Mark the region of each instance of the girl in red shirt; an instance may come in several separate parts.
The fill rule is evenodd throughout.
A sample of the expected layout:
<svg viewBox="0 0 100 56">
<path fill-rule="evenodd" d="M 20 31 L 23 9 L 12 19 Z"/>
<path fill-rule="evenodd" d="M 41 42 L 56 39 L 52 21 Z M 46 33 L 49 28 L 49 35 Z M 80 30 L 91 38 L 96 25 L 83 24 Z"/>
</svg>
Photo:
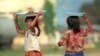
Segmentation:
<svg viewBox="0 0 100 56">
<path fill-rule="evenodd" d="M 92 27 L 90 21 L 88 20 L 86 15 L 84 14 L 83 18 L 86 22 L 87 24 L 87 28 L 85 29 L 80 27 L 80 21 L 78 16 L 69 16 L 67 20 L 68 28 L 68 29 L 65 33 L 64 35 L 58 43 L 58 46 L 62 46 L 66 45 L 67 52 L 66 50 L 65 56 L 84 56 L 83 52 L 84 48 L 83 49 L 84 43 L 84 37 L 87 36 L 88 33 L 92 31 Z"/>
</svg>

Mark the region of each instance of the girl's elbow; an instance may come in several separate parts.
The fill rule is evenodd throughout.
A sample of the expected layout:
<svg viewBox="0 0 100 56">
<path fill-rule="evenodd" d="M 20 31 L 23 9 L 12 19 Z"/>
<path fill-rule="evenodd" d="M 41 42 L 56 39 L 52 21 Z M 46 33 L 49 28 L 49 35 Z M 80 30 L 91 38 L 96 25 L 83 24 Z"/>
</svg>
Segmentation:
<svg viewBox="0 0 100 56">
<path fill-rule="evenodd" d="M 17 33 L 20 33 L 20 30 L 17 30 Z"/>
<path fill-rule="evenodd" d="M 93 32 L 93 28 L 91 27 L 92 28 L 88 31 Z"/>
<path fill-rule="evenodd" d="M 93 32 L 93 29 L 89 29 L 88 32 Z"/>
<path fill-rule="evenodd" d="M 21 30 L 17 30 L 17 33 L 21 33 Z"/>
</svg>

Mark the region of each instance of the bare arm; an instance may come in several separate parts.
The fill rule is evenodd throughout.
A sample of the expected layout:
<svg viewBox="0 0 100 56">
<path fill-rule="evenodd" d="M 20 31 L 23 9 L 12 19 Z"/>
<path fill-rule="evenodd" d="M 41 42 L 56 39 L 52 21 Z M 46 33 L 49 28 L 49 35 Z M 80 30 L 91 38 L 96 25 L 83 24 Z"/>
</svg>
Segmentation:
<svg viewBox="0 0 100 56">
<path fill-rule="evenodd" d="M 65 33 L 64 35 L 58 43 L 59 48 L 60 46 L 64 46 L 65 45 L 69 35 L 69 33 Z"/>
<path fill-rule="evenodd" d="M 39 17 L 40 16 L 44 13 L 41 12 L 37 13 L 37 14 L 34 20 L 33 19 L 31 26 L 30 24 L 30 28 L 34 28 L 35 25 Z"/>
<path fill-rule="evenodd" d="M 14 12 L 13 14 L 13 18 L 15 23 L 16 29 L 18 33 L 25 34 L 25 31 L 21 29 L 18 23 L 18 17 Z"/>
<path fill-rule="evenodd" d="M 83 17 L 86 22 L 87 26 L 87 27 L 86 31 L 89 32 L 93 31 L 92 25 L 91 24 L 89 20 L 86 15 L 85 13 Z"/>
</svg>

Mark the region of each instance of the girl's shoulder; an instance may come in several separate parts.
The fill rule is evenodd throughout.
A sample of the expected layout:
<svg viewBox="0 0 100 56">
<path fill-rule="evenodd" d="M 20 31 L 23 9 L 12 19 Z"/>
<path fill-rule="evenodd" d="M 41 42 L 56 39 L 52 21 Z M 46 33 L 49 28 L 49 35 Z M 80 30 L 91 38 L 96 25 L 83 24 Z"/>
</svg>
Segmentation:
<svg viewBox="0 0 100 56">
<path fill-rule="evenodd" d="M 69 34 L 73 32 L 71 29 L 70 30 L 66 30 L 65 33 L 65 34 Z"/>
<path fill-rule="evenodd" d="M 81 33 L 86 32 L 86 29 L 82 28 L 80 28 L 80 32 L 83 32 Z"/>
<path fill-rule="evenodd" d="M 71 29 L 69 29 L 64 32 L 68 33 L 73 33 L 73 30 Z M 86 29 L 82 28 L 80 28 L 80 33 L 85 32 L 86 32 Z"/>
</svg>

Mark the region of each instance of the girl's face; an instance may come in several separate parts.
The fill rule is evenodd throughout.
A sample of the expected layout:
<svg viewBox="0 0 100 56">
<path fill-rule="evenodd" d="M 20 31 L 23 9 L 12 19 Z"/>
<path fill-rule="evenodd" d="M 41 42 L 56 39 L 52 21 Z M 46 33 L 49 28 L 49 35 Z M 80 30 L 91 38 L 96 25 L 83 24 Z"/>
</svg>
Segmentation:
<svg viewBox="0 0 100 56">
<path fill-rule="evenodd" d="M 30 28 L 30 24 L 31 25 L 33 20 L 30 18 L 29 20 L 28 18 L 25 22 L 27 28 Z"/>
</svg>

